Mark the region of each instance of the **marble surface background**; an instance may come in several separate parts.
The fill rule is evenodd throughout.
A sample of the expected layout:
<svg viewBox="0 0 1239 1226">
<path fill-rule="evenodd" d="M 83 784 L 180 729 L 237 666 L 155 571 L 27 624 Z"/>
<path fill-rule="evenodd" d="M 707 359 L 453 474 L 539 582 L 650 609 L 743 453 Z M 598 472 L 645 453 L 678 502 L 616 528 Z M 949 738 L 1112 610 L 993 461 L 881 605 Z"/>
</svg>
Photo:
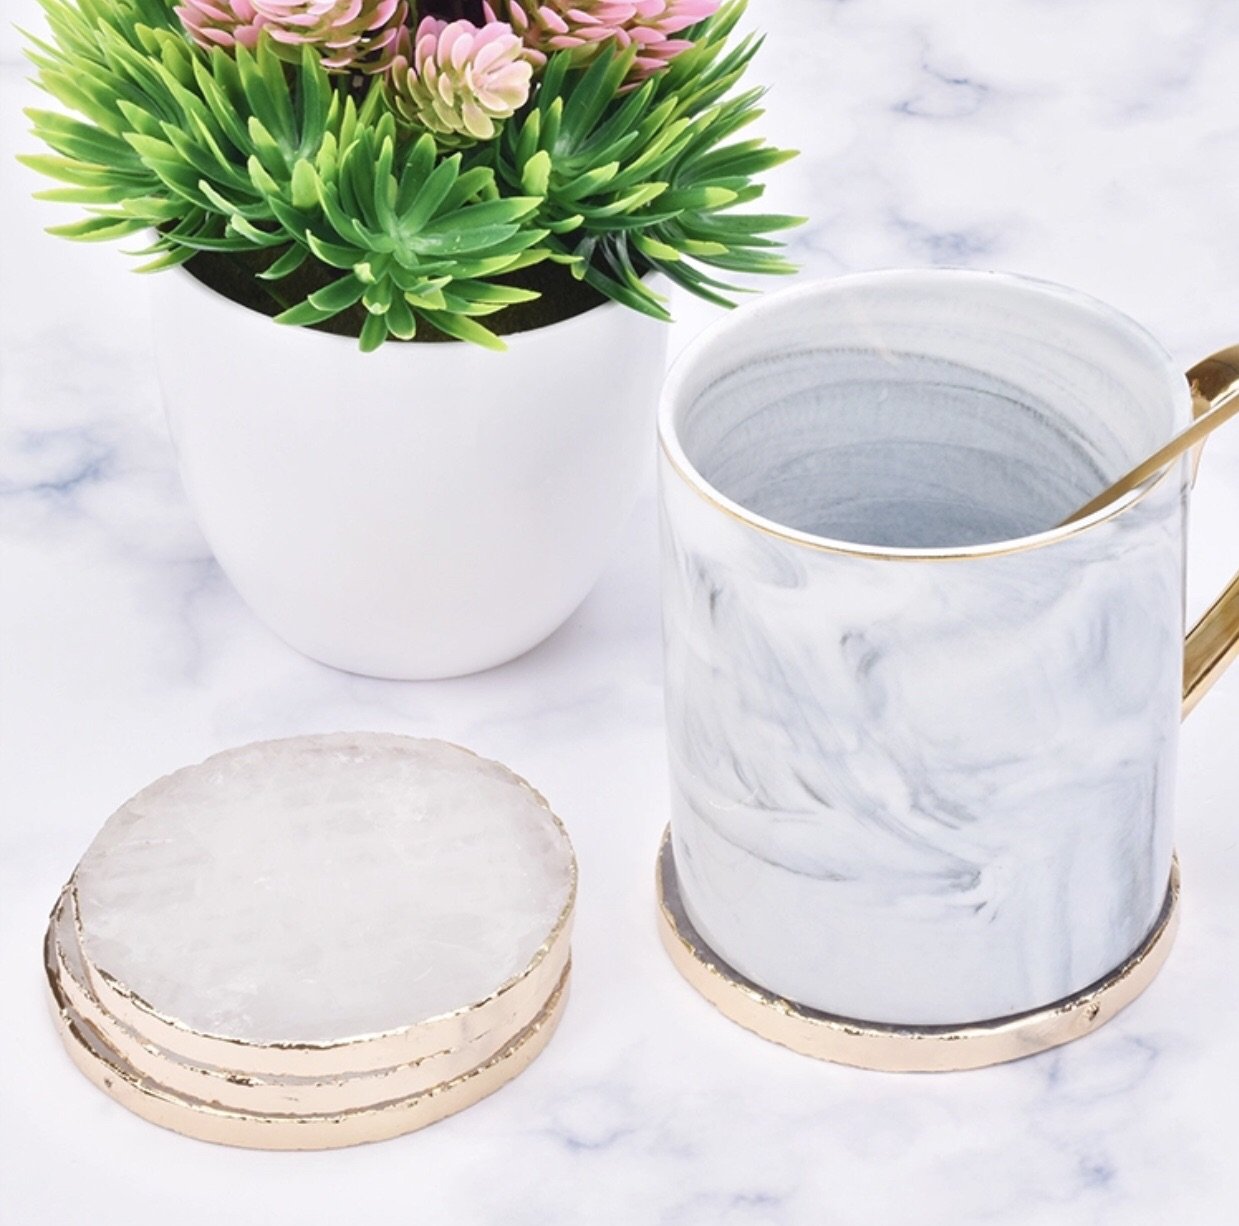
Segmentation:
<svg viewBox="0 0 1239 1226">
<path fill-rule="evenodd" d="M 1239 1212 L 1239 1039 L 1238 672 L 1221 683 L 1184 729 L 1177 842 L 1184 869 L 1183 930 L 1167 968 L 1142 1001 L 1088 1042 L 1009 1066 L 955 1076 L 885 1076 L 815 1064 L 749 1036 L 717 1015 L 679 979 L 659 950 L 652 917 L 652 862 L 669 807 L 662 723 L 653 501 L 647 496 L 596 593 L 553 639 L 513 665 L 467 680 L 421 685 L 375 682 L 335 673 L 293 655 L 251 618 L 206 552 L 179 488 L 153 382 L 144 286 L 113 249 L 64 245 L 39 233 L 64 212 L 28 199 L 36 183 L 10 156 L 30 144 L 17 108 L 36 102 L 8 28 L 0 36 L 3 365 L 0 751 L 2 755 L 0 1207 L 14 1224 L 401 1223 L 526 1226 L 850 1226 L 855 1223 L 1227 1226 Z M 158 774 L 248 739 L 354 726 L 443 736 L 506 762 L 541 788 L 570 825 L 582 867 L 573 1000 L 552 1047 L 519 1081 L 466 1114 L 399 1141 L 335 1154 L 271 1155 L 210 1148 L 155 1129 L 107 1101 L 68 1064 L 44 1011 L 37 951 L 46 916 L 74 862 L 114 806 Z M 765 130 L 807 153 L 779 174 L 771 196 L 814 220 L 795 236 L 794 255 L 816 276 L 890 264 L 1000 266 L 1071 283 L 1111 301 L 1158 331 L 1184 365 L 1239 336 L 1239 122 L 1234 81 L 1239 9 L 1223 0 L 997 0 L 985 6 L 954 0 L 753 0 L 752 17 L 771 32 L 755 73 L 774 85 Z M 1193 511 L 1190 606 L 1197 611 L 1234 571 L 1239 503 L 1239 433 L 1209 445 Z M 673 349 L 710 318 L 709 309 L 684 305 Z M 38 26 L 33 0 L 13 0 L 5 19 Z"/>
</svg>

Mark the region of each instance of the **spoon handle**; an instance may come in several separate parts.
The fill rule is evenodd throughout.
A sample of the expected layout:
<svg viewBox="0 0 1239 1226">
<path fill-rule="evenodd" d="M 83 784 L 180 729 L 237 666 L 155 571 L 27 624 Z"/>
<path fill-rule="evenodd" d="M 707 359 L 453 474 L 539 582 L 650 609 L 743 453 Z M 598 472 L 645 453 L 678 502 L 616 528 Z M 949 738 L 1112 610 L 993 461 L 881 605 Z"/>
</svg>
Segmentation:
<svg viewBox="0 0 1239 1226">
<path fill-rule="evenodd" d="M 1239 413 L 1239 346 L 1233 346 L 1202 362 L 1189 373 L 1196 415 L 1195 420 L 1164 445 L 1062 521 L 1060 526 L 1075 522 L 1088 516 L 1144 483 L 1189 449 L 1201 443 L 1208 434 Z"/>
</svg>

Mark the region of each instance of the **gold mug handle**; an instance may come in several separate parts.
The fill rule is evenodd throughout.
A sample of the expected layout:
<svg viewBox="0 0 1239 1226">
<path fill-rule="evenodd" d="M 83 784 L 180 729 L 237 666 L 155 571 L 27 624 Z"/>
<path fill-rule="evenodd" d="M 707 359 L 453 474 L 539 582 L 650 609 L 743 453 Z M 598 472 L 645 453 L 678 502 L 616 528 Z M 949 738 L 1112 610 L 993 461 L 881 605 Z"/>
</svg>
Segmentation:
<svg viewBox="0 0 1239 1226">
<path fill-rule="evenodd" d="M 1182 715 L 1186 717 L 1239 653 L 1239 571 L 1220 596 L 1189 631 L 1185 643 Z M 1186 375 L 1192 390 L 1194 415 L 1198 417 L 1205 411 L 1239 396 L 1239 344 L 1218 352 L 1194 366 Z M 1193 481 L 1200 459 L 1202 443 L 1197 447 L 1193 460 Z"/>
</svg>

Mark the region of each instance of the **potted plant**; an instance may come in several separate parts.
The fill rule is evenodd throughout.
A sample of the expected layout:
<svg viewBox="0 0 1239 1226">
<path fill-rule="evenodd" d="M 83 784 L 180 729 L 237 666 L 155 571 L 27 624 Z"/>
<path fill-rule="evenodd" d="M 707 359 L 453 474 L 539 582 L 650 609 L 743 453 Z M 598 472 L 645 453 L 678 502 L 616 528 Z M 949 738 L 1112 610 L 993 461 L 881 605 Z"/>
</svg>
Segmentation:
<svg viewBox="0 0 1239 1226">
<path fill-rule="evenodd" d="M 744 0 L 122 0 L 43 0 L 51 33 L 30 50 L 41 86 L 71 112 L 32 110 L 33 130 L 53 151 L 24 160 L 66 185 L 43 194 L 87 207 L 88 218 L 52 230 L 86 240 L 146 236 L 144 270 L 175 269 L 154 282 L 155 358 L 184 483 L 202 528 L 221 565 L 257 615 L 304 654 L 349 670 L 389 677 L 440 677 L 474 671 L 517 656 L 558 627 L 590 589 L 638 491 L 664 359 L 667 283 L 727 304 L 725 273 L 787 272 L 772 235 L 796 219 L 744 210 L 763 190 L 755 178 L 790 155 L 737 133 L 758 114 L 759 90 L 734 90 L 759 42 L 732 38 Z"/>
</svg>

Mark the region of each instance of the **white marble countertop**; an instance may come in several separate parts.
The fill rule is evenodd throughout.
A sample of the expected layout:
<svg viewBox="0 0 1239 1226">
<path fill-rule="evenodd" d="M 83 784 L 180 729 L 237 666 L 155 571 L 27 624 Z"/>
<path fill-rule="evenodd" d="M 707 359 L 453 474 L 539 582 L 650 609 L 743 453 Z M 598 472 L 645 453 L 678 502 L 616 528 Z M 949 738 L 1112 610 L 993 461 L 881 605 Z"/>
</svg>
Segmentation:
<svg viewBox="0 0 1239 1226">
<path fill-rule="evenodd" d="M 143 284 L 114 249 L 69 245 L 40 233 L 66 211 L 30 201 L 35 179 L 11 161 L 29 143 L 16 109 L 35 102 L 7 28 L 0 49 L 3 194 L 3 758 L 0 1216 L 15 1225 L 408 1222 L 536 1226 L 809 1226 L 878 1223 L 1227 1224 L 1239 1220 L 1239 763 L 1239 668 L 1215 689 L 1185 727 L 1178 802 L 1184 901 L 1180 940 L 1158 982 L 1120 1018 L 1086 1042 L 994 1070 L 939 1076 L 880 1075 L 817 1064 L 743 1033 L 692 993 L 662 955 L 653 924 L 652 861 L 667 816 L 652 499 L 646 496 L 600 586 L 560 633 L 523 659 L 487 674 L 447 683 L 397 684 L 339 674 L 294 655 L 251 617 L 211 559 L 182 499 L 153 381 Z M 102 820 L 139 786 L 177 766 L 249 739 L 353 727 L 443 736 L 506 762 L 540 787 L 569 824 L 582 866 L 574 993 L 562 1028 L 544 1056 L 511 1086 L 465 1114 L 395 1142 L 324 1154 L 269 1154 L 213 1148 L 151 1127 L 107 1100 L 70 1066 L 47 1019 L 40 981 L 39 937 L 60 885 Z M 753 0 L 752 13 L 771 33 L 754 75 L 773 84 L 765 131 L 806 154 L 776 177 L 775 200 L 813 219 L 794 239 L 794 254 L 814 276 L 891 265 L 955 264 L 1013 269 L 1071 283 L 1107 299 L 1151 326 L 1185 365 L 1239 336 L 1239 9 L 1220 0 L 920 2 L 916 0 Z M 1239 428 L 1207 450 L 1194 510 L 1189 605 L 1197 611 L 1239 565 Z M 710 314 L 688 306 L 674 336 L 678 347 Z M 36 27 L 34 0 L 16 0 L 4 16 Z"/>
</svg>

